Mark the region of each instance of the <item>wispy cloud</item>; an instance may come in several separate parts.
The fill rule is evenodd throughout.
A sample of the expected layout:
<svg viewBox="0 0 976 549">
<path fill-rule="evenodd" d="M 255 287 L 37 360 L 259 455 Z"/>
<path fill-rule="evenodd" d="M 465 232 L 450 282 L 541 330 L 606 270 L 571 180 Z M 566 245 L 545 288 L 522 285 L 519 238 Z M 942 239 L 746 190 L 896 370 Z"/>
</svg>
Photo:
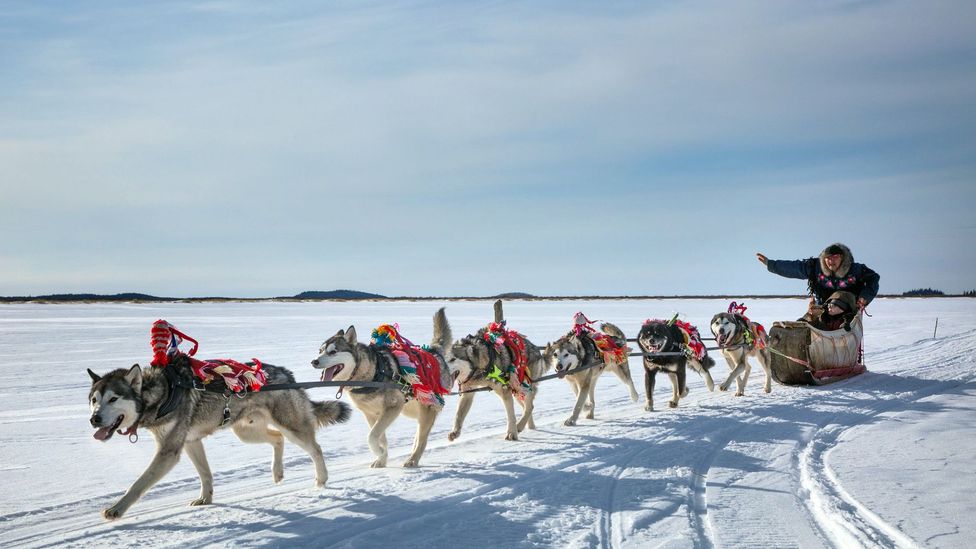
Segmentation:
<svg viewBox="0 0 976 549">
<path fill-rule="evenodd" d="M 102 285 L 119 290 L 160 288 L 160 293 L 245 293 L 357 284 L 375 275 L 377 258 L 396 257 L 399 275 L 371 288 L 386 293 L 483 293 L 532 287 L 538 293 L 643 293 L 642 288 L 672 288 L 674 292 L 716 292 L 729 285 L 756 292 L 771 283 L 750 272 L 716 280 L 701 265 L 745 257 L 759 244 L 807 255 L 837 236 L 819 213 L 836 201 L 847 222 L 840 236 L 873 247 L 900 269 L 900 247 L 874 235 L 882 228 L 900 231 L 908 241 L 945 215 L 927 205 L 933 183 L 951 191 L 935 193 L 955 216 L 974 205 L 974 191 L 962 183 L 973 178 L 976 7 L 964 2 L 824 2 L 753 2 L 728 10 L 723 3 L 637 3 L 607 7 L 578 3 L 307 3 L 281 7 L 228 1 L 19 9 L 0 12 L 0 62 L 0 117 L 0 228 L 31 240 L 30 250 L 0 243 L 0 254 L 31 258 L 17 268 L 53 274 L 63 253 L 90 267 L 95 285 L 101 264 L 111 263 L 116 273 Z M 171 273 L 153 280 L 155 253 L 138 250 L 131 240 L 213 262 L 284 264 L 257 284 L 252 276 L 229 280 L 211 272 Z M 0 293 L 55 291 L 46 277 L 0 278 Z M 624 275 L 593 271 L 590 250 L 611 250 Z M 661 230 L 679 232 L 686 240 L 666 238 L 651 255 L 638 242 Z M 485 248 L 507 247 L 505 267 L 483 268 Z M 800 236 L 776 228 L 800 221 L 829 227 Z M 939 275 L 946 285 L 968 285 L 949 269 Z M 976 266 L 974 252 L 960 252 L 956 267 Z M 431 274 L 432 256 L 457 276 Z M 587 253 L 552 253 L 567 243 Z M 160 244 L 160 226 L 173 242 Z"/>
</svg>

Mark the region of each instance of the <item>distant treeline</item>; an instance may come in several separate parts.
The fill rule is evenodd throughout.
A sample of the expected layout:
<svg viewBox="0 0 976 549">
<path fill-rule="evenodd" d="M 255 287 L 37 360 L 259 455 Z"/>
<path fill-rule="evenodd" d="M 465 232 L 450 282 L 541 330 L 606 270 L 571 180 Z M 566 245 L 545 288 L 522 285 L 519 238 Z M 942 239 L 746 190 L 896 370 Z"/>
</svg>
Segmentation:
<svg viewBox="0 0 976 549">
<path fill-rule="evenodd" d="M 903 293 L 902 295 L 905 296 L 915 297 L 916 296 L 920 297 L 937 296 L 945 296 L 944 292 L 930 288 L 922 288 L 918 289 L 914 289 Z"/>
<path fill-rule="evenodd" d="M 24 296 L 0 297 L 0 301 L 5 302 L 27 302 L 34 301 L 57 302 L 94 301 L 177 301 L 178 298 L 161 297 L 138 293 L 124 293 L 108 295 L 83 293 L 84 294 L 55 294 L 35 296 Z"/>
<path fill-rule="evenodd" d="M 0 297 L 0 303 L 18 303 L 31 302 L 54 303 L 81 302 L 194 302 L 239 301 L 302 300 L 402 300 L 407 301 L 466 300 L 508 299 L 515 300 L 599 300 L 676 299 L 729 299 L 806 298 L 806 295 L 761 294 L 741 295 L 637 295 L 615 296 L 588 295 L 538 296 L 523 292 L 509 292 L 491 296 L 402 296 L 390 297 L 372 293 L 353 290 L 332 290 L 330 291 L 305 291 L 295 295 L 268 298 L 208 297 L 176 298 L 155 296 L 147 294 L 131 292 L 107 295 L 90 293 Z M 941 291 L 928 288 L 911 290 L 902 294 L 879 295 L 879 297 L 976 297 L 976 290 L 967 291 L 961 294 L 947 295 Z"/>
</svg>

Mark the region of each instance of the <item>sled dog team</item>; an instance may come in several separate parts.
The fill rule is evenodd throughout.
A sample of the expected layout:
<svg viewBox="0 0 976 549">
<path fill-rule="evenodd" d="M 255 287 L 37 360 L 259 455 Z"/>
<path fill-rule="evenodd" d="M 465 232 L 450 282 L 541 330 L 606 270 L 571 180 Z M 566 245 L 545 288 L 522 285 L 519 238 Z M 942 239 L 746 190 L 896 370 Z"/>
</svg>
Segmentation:
<svg viewBox="0 0 976 549">
<path fill-rule="evenodd" d="M 506 440 L 515 440 L 526 427 L 534 430 L 533 407 L 538 381 L 549 369 L 568 382 L 577 398 L 571 414 L 563 423 L 572 427 L 585 409 L 587 419 L 594 419 L 596 380 L 604 371 L 611 371 L 628 387 L 632 401 L 639 400 L 629 369 L 627 338 L 614 324 L 604 323 L 597 330 L 582 313 L 576 313 L 571 331 L 542 348 L 507 326 L 496 302 L 495 322 L 455 342 L 443 307 L 433 316 L 433 339 L 429 346 L 418 347 L 399 334 L 395 325 L 383 325 L 373 331 L 370 344 L 361 341 L 353 325 L 325 340 L 311 366 L 321 370 L 322 381 L 349 382 L 382 382 L 348 390 L 352 403 L 363 413 L 369 426 L 368 444 L 375 457 L 371 467 L 386 467 L 388 458 L 386 430 L 401 414 L 418 421 L 414 446 L 403 467 L 418 467 L 435 420 L 443 407 L 443 396 L 456 384 L 460 398 L 449 440 L 458 439 L 477 390 L 491 389 L 503 403 L 507 419 Z M 189 505 L 211 504 L 214 483 L 201 439 L 227 426 L 245 443 L 268 443 L 273 447 L 272 480 L 278 484 L 283 478 L 283 442 L 285 437 L 308 453 L 314 465 L 316 487 L 325 486 L 328 473 L 315 434 L 318 427 L 348 421 L 351 409 L 344 401 L 313 402 L 302 389 L 245 392 L 235 395 L 203 390 L 194 378 L 197 361 L 177 350 L 184 334 L 173 328 L 166 352 L 156 349 L 153 367 L 118 369 L 101 376 L 88 369 L 92 382 L 89 398 L 94 439 L 107 441 L 117 432 L 136 440 L 140 426 L 156 438 L 156 453 L 146 470 L 116 503 L 101 513 L 108 520 L 120 518 L 142 495 L 172 469 L 184 451 L 200 475 L 201 495 Z M 709 371 L 714 365 L 695 326 L 674 319 L 645 321 L 637 336 L 645 370 L 646 411 L 653 410 L 653 391 L 658 371 L 668 374 L 673 392 L 668 404 L 673 409 L 688 392 L 685 373 L 688 367 L 702 376 L 710 392 L 715 386 Z M 764 392 L 771 390 L 770 354 L 763 327 L 743 316 L 745 308 L 732 303 L 728 311 L 714 315 L 709 327 L 731 371 L 719 389 L 725 392 L 735 380 L 737 397 L 743 395 L 750 370 L 749 357 L 755 357 L 766 373 Z M 267 385 L 295 383 L 294 377 L 288 369 L 258 362 Z M 522 407 L 522 416 L 516 421 L 515 402 Z M 215 371 L 231 378 L 222 363 Z"/>
</svg>

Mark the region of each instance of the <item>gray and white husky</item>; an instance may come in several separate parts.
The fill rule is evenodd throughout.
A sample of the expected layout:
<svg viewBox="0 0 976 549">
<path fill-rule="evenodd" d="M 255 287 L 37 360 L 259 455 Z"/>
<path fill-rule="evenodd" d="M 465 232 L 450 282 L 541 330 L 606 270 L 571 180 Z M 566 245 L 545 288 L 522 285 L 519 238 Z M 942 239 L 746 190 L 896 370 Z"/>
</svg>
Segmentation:
<svg viewBox="0 0 976 549">
<path fill-rule="evenodd" d="M 327 470 L 315 434 L 318 427 L 347 421 L 350 416 L 350 406 L 339 401 L 321 402 L 311 401 L 302 389 L 251 392 L 242 398 L 226 397 L 219 393 L 187 389 L 192 383 L 192 373 L 185 356 L 177 354 L 165 368 L 153 367 L 144 370 L 137 364 L 128 369 L 118 369 L 101 376 L 88 369 L 92 382 L 89 398 L 92 413 L 90 419 L 96 440 L 108 441 L 116 432 L 134 437 L 139 427 L 147 428 L 156 440 L 156 453 L 148 467 L 116 504 L 102 511 L 103 518 L 118 519 L 147 491 L 174 467 L 184 451 L 197 470 L 201 483 L 200 496 L 189 505 L 204 505 L 212 503 L 213 479 L 201 439 L 224 427 L 230 427 L 243 442 L 272 444 L 273 450 L 272 475 L 276 484 L 283 479 L 283 438 L 290 440 L 309 454 L 315 466 L 315 485 L 323 488 L 327 479 Z M 267 384 L 294 383 L 294 377 L 287 369 L 266 364 L 261 367 L 267 376 Z M 171 410 L 158 417 L 161 408 Z"/>
<path fill-rule="evenodd" d="M 612 371 L 629 389 L 631 400 L 636 402 L 639 398 L 633 383 L 628 362 L 616 363 L 606 363 L 594 340 L 586 334 L 578 335 L 573 331 L 546 346 L 544 353 L 547 364 L 557 372 L 570 372 L 565 375 L 565 379 L 569 382 L 577 398 L 572 414 L 563 423 L 568 426 L 575 426 L 580 413 L 585 406 L 587 410 L 586 419 L 593 419 L 595 406 L 594 394 L 597 378 L 606 370 Z M 626 345 L 626 337 L 620 329 L 611 323 L 600 324 L 600 331 L 614 338 L 619 345 Z M 575 373 L 570 373 L 575 369 L 591 364 L 600 365 Z"/>
<path fill-rule="evenodd" d="M 489 386 L 500 399 L 505 407 L 507 420 L 506 440 L 516 440 L 525 427 L 535 429 L 533 418 L 534 401 L 539 385 L 533 381 L 524 393 L 524 399 L 515 398 L 514 393 L 521 390 L 517 377 L 511 373 L 506 386 L 488 377 L 497 367 L 500 372 L 509 372 L 513 363 L 512 351 L 506 346 L 496 350 L 493 344 L 485 340 L 485 328 L 456 342 L 451 348 L 448 363 L 452 373 L 456 378 L 461 395 L 453 428 L 447 437 L 453 441 L 459 437 L 465 419 L 472 405 L 475 395 L 473 390 Z M 530 380 L 536 380 L 546 372 L 546 363 L 539 348 L 523 336 L 527 362 L 526 368 Z M 516 423 L 514 401 L 519 401 L 523 409 L 522 417 Z"/>
<path fill-rule="evenodd" d="M 756 358 L 765 372 L 764 393 L 771 393 L 771 371 L 770 367 L 771 353 L 767 346 L 766 335 L 761 326 L 738 314 L 730 313 L 719 313 L 712 318 L 710 326 L 717 343 L 731 370 L 728 379 L 719 386 L 720 391 L 727 391 L 733 380 L 738 384 L 735 396 L 743 396 L 751 367 L 747 359 L 751 357 Z"/>
<path fill-rule="evenodd" d="M 417 467 L 427 444 L 430 431 L 442 406 L 424 404 L 408 395 L 406 391 L 395 387 L 385 388 L 364 387 L 351 389 L 349 393 L 354 405 L 364 414 L 369 425 L 368 444 L 376 459 L 370 466 L 376 468 L 386 467 L 388 456 L 386 430 L 401 414 L 417 420 L 418 424 L 412 453 L 404 463 L 403 467 Z M 392 382 L 399 378 L 397 358 L 386 348 L 372 344 L 368 345 L 358 342 L 355 326 L 349 326 L 348 330 L 340 330 L 321 345 L 319 357 L 312 361 L 312 367 L 323 370 L 322 379 L 326 381 L 369 381 Z M 449 388 L 454 382 L 443 355 L 451 342 L 451 332 L 443 307 L 433 317 L 433 341 L 429 350 L 437 359 L 440 365 L 442 387 Z"/>
</svg>

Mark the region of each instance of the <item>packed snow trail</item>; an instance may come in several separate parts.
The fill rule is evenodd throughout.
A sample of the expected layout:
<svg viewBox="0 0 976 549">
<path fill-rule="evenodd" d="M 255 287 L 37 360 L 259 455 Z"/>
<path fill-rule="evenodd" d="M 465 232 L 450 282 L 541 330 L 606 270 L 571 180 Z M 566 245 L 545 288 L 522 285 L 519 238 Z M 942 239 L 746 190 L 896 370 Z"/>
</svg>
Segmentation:
<svg viewBox="0 0 976 549">
<path fill-rule="evenodd" d="M 121 521 L 105 523 L 98 513 L 114 502 L 148 462 L 152 443 L 130 445 L 119 439 L 103 445 L 90 440 L 84 404 L 48 402 L 26 411 L 0 410 L 4 441 L 47 439 L 69 459 L 82 460 L 94 479 L 68 477 L 55 471 L 37 477 L 38 492 L 65 490 L 60 499 L 23 492 L 34 506 L 14 508 L 0 516 L 0 545 L 37 547 L 147 544 L 158 548 L 215 544 L 359 547 L 482 546 L 511 547 L 730 547 L 965 546 L 968 519 L 938 510 L 953 508 L 934 493 L 902 493 L 897 476 L 892 482 L 871 484 L 858 468 L 868 458 L 858 439 L 899 429 L 904 417 L 921 424 L 972 412 L 976 330 L 969 329 L 943 337 L 910 342 L 894 328 L 886 328 L 883 341 L 900 343 L 868 352 L 869 373 L 822 388 L 774 387 L 771 395 L 761 393 L 761 376 L 753 375 L 744 397 L 707 392 L 697 375 L 689 375 L 691 394 L 676 408 L 646 413 L 613 375 L 600 378 L 595 419 L 564 427 L 573 402 L 568 384 L 555 379 L 542 386 L 537 402 L 536 431 L 524 431 L 517 442 L 505 441 L 502 405 L 493 394 L 478 394 L 461 439 L 449 444 L 446 439 L 455 410 L 450 402 L 437 422 L 419 469 L 400 468 L 409 450 L 415 423 L 400 418 L 390 436 L 390 468 L 370 470 L 361 414 L 354 410 L 351 422 L 319 431 L 330 476 L 325 490 L 313 489 L 311 461 L 293 445 L 286 444 L 284 482 L 271 484 L 270 447 L 244 445 L 225 432 L 205 441 L 215 478 L 214 506 L 187 508 L 198 491 L 198 480 L 186 460 L 138 502 Z M 18 449 L 17 460 L 4 459 L 3 479 L 41 474 Z M 938 456 L 943 467 L 970 472 L 971 444 Z M 969 421 L 954 421 L 961 433 L 952 441 L 966 445 L 976 432 Z M 635 385 L 641 386 L 642 369 L 632 360 Z M 914 432 L 923 448 L 927 431 L 921 425 Z M 728 372 L 722 364 L 713 370 L 717 381 Z M 658 396 L 670 389 L 668 381 L 658 384 Z M 972 484 L 970 477 L 960 476 L 958 482 Z M 912 454 L 898 464 L 905 469 Z"/>
</svg>

